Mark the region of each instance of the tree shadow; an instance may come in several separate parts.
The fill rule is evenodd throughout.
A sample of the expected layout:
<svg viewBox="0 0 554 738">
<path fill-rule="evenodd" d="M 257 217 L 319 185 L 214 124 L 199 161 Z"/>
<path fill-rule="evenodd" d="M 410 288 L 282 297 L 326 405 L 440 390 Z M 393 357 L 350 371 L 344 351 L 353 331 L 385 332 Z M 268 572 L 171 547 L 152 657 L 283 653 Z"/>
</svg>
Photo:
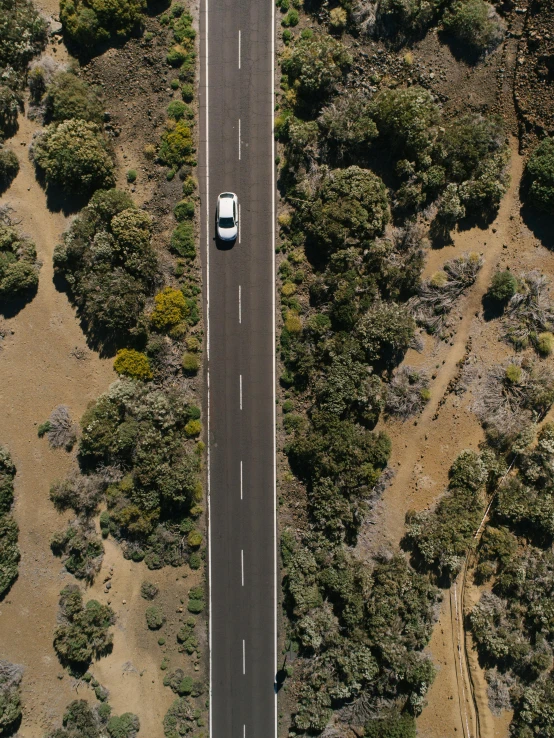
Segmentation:
<svg viewBox="0 0 554 738">
<path fill-rule="evenodd" d="M 487 293 L 485 293 L 482 298 L 483 316 L 485 321 L 488 322 L 500 318 L 504 313 L 505 304 L 493 298 Z"/>
<path fill-rule="evenodd" d="M 13 318 L 20 312 L 33 300 L 37 293 L 38 289 L 38 285 L 10 299 L 3 300 L 0 306 L 0 315 L 7 319 Z"/>
<path fill-rule="evenodd" d="M 520 212 L 522 219 L 526 225 L 545 248 L 554 251 L 554 216 L 544 213 L 539 212 L 531 206 L 526 204 L 521 207 Z"/>
</svg>

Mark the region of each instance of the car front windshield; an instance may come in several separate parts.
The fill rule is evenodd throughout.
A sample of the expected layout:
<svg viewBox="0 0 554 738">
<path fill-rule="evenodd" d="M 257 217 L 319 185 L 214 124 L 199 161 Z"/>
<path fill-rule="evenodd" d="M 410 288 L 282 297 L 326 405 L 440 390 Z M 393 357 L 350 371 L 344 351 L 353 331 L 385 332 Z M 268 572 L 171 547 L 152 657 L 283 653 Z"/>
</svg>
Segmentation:
<svg viewBox="0 0 554 738">
<path fill-rule="evenodd" d="M 219 221 L 219 226 L 222 228 L 233 228 L 234 226 L 234 219 L 231 217 L 221 217 Z"/>
</svg>

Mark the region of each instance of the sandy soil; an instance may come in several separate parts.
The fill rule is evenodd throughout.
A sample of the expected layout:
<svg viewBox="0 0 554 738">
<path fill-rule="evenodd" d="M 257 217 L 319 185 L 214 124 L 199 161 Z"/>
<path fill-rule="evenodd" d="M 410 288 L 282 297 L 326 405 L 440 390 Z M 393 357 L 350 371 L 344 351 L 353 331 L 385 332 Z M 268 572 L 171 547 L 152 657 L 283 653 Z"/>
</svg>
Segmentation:
<svg viewBox="0 0 554 738">
<path fill-rule="evenodd" d="M 46 440 L 37 438 L 37 425 L 47 419 L 53 408 L 59 404 L 68 404 L 73 418 L 78 419 L 88 403 L 106 388 L 114 378 L 111 361 L 100 360 L 97 355 L 87 349 L 85 339 L 66 296 L 56 290 L 53 281 L 52 253 L 67 224 L 64 215 L 47 211 L 45 194 L 35 180 L 34 171 L 27 155 L 27 147 L 36 125 L 21 116 L 19 132 L 9 143 L 20 159 L 21 170 L 13 185 L 0 201 L 11 205 L 22 232 L 30 236 L 36 244 L 39 258 L 43 263 L 37 296 L 15 316 L 5 321 L 8 333 L 0 352 L 0 441 L 9 448 L 17 468 L 15 514 L 20 527 L 19 541 L 22 554 L 18 580 L 0 607 L 0 651 L 4 657 L 25 667 L 22 691 L 24 710 L 22 733 L 30 738 L 38 737 L 62 714 L 64 706 L 76 695 L 68 678 L 57 681 L 62 672 L 52 646 L 52 633 L 56 622 L 57 604 L 60 590 L 71 577 L 62 573 L 59 561 L 52 556 L 49 546 L 51 534 L 62 527 L 62 520 L 55 511 L 48 497 L 50 483 L 64 474 L 72 461 L 64 451 L 50 451 Z M 87 358 L 79 360 L 72 353 L 77 349 Z"/>
</svg>

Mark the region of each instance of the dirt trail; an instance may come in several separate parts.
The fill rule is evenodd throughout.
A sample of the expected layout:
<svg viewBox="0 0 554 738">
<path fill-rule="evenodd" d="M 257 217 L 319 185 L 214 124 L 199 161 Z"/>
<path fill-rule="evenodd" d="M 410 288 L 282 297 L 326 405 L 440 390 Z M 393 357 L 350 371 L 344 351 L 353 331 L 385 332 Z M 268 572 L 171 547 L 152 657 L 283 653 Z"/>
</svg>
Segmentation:
<svg viewBox="0 0 554 738">
<path fill-rule="evenodd" d="M 393 442 L 391 464 L 397 474 L 382 498 L 379 528 L 386 532 L 386 540 L 395 547 L 404 534 L 404 518 L 408 509 L 421 510 L 431 506 L 446 486 L 449 468 L 455 457 L 465 448 L 476 449 L 483 436 L 479 423 L 467 406 L 467 400 L 449 393 L 449 385 L 457 376 L 461 362 L 473 343 L 480 341 L 484 328 L 482 317 L 482 297 L 488 287 L 493 272 L 506 253 L 504 245 L 509 243 L 513 235 L 511 221 L 518 209 L 518 189 L 523 167 L 516 139 L 511 141 L 511 185 L 501 204 L 497 217 L 487 230 L 476 228 L 454 234 L 454 246 L 429 252 L 424 276 L 429 276 L 442 267 L 445 261 L 466 252 L 483 252 L 485 261 L 475 284 L 457 308 L 456 332 L 449 345 L 437 344 L 433 338 L 426 339 L 425 350 L 420 354 L 410 351 L 405 360 L 406 364 L 424 367 L 436 376 L 431 385 L 432 399 L 416 422 L 388 422 L 385 427 Z M 462 690 L 459 658 L 456 643 L 461 621 L 461 603 L 456 620 L 456 607 L 446 590 L 439 619 L 429 648 L 440 671 L 428 695 L 428 703 L 418 721 L 419 734 L 425 738 L 443 738 L 454 735 L 475 735 L 468 716 L 468 731 L 462 702 L 464 689 L 466 700 L 471 700 L 469 681 Z M 495 721 L 489 711 L 484 677 L 474 658 L 476 671 L 473 687 L 480 708 L 481 736 L 487 738 L 504 735 L 496 732 Z"/>
</svg>

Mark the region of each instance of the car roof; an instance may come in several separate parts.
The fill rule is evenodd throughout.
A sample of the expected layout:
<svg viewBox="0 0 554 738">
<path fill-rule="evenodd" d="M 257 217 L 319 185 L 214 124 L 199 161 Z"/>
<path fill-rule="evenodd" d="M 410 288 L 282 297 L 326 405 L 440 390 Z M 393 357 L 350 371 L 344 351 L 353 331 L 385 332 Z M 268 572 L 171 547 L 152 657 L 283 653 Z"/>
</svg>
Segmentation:
<svg viewBox="0 0 554 738">
<path fill-rule="evenodd" d="M 220 217 L 229 217 L 233 216 L 233 198 L 231 197 L 220 198 L 220 206 L 219 210 L 220 214 Z"/>
</svg>

